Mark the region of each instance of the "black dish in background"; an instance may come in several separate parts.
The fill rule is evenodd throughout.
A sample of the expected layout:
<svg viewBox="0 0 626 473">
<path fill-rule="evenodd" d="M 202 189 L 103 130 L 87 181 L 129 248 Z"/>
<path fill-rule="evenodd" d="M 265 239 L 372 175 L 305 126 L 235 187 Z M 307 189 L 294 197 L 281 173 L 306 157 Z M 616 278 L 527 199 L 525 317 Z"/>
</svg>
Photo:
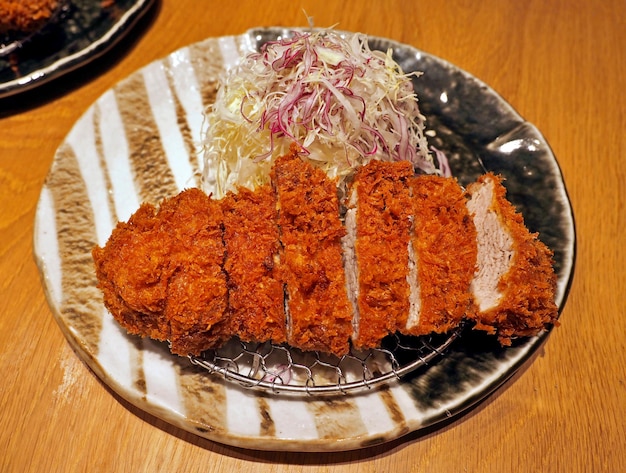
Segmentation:
<svg viewBox="0 0 626 473">
<path fill-rule="evenodd" d="M 32 89 L 88 63 L 103 54 L 119 41 L 150 8 L 155 0 L 115 0 L 110 7 L 103 7 L 101 0 L 72 0 L 65 8 L 59 19 L 43 29 L 40 34 L 35 34 L 11 53 L 0 57 L 0 98 L 11 96 Z"/>
</svg>

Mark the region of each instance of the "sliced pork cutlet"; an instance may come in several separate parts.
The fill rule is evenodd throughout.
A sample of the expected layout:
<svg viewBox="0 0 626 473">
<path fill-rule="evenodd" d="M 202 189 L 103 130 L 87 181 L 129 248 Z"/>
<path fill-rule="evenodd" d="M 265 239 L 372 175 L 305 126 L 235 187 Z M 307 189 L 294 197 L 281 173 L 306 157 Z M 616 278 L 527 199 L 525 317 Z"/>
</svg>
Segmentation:
<svg viewBox="0 0 626 473">
<path fill-rule="evenodd" d="M 473 218 L 477 231 L 478 252 L 477 257 L 477 270 L 470 287 L 476 308 L 473 317 L 476 322 L 476 328 L 497 335 L 502 345 L 511 345 L 511 339 L 517 337 L 534 336 L 551 325 L 557 323 L 558 311 L 555 301 L 556 277 L 553 267 L 552 253 L 538 238 L 537 233 L 532 233 L 526 228 L 522 217 L 506 198 L 506 191 L 499 176 L 489 173 L 482 176 L 467 188 L 468 199 L 467 206 Z"/>
<path fill-rule="evenodd" d="M 431 333 L 445 333 L 458 326 L 471 307 L 470 285 L 476 268 L 477 255 L 476 230 L 467 208 L 464 192 L 456 179 L 432 175 L 421 175 L 410 180 L 413 203 L 413 221 L 411 264 L 415 269 L 411 275 L 411 305 L 408 321 L 404 327 L 398 327 L 401 332 L 411 335 L 425 335 Z"/>
<path fill-rule="evenodd" d="M 105 306 L 119 324 L 132 334 L 164 341 L 170 337 L 170 325 L 163 312 L 167 295 L 168 281 L 170 276 L 169 263 L 169 237 L 161 242 L 161 220 L 156 216 L 157 210 L 152 204 L 143 203 L 127 222 L 119 222 L 103 247 L 95 246 L 92 251 L 99 288 L 102 292 Z"/>
<path fill-rule="evenodd" d="M 171 198 L 163 200 L 158 209 L 145 202 L 127 223 L 120 222 L 103 248 L 95 247 L 93 253 L 99 286 L 103 292 L 105 305 L 114 317 L 129 333 L 169 342 L 172 353 L 180 355 L 199 354 L 224 342 L 229 336 L 227 322 L 227 295 L 226 276 L 222 269 L 225 254 L 222 238 L 222 212 L 218 202 L 212 200 L 198 189 L 189 189 Z"/>
<path fill-rule="evenodd" d="M 366 349 L 378 347 L 384 337 L 397 331 L 398 326 L 406 326 L 410 307 L 409 266 L 409 253 L 412 203 L 408 181 L 414 174 L 411 162 L 388 162 L 372 161 L 357 171 L 348 193 L 347 209 L 345 218 L 347 233 L 343 243 L 346 260 L 346 270 L 349 291 L 355 311 L 352 341 L 356 349 Z"/>
<path fill-rule="evenodd" d="M 342 258 L 341 239 L 346 233 L 340 219 L 336 182 L 328 177 L 324 172 L 301 160 L 293 148 L 290 153 L 276 160 L 271 173 L 272 182 L 277 194 L 279 214 L 278 220 L 282 246 L 281 261 L 281 275 L 286 288 L 287 326 L 287 340 L 291 346 L 304 350 L 316 350 L 340 356 L 349 352 L 349 340 L 352 328 L 352 310 L 347 296 Z"/>
<path fill-rule="evenodd" d="M 269 184 L 252 191 L 242 187 L 237 193 L 229 193 L 222 201 L 224 224 L 223 236 L 227 254 L 224 268 L 228 274 L 230 323 L 233 333 L 245 342 L 260 342 L 271 341 L 275 343 L 282 343 L 286 341 L 286 322 L 285 318 L 283 286 L 278 274 L 280 245 L 277 220 L 276 195 Z"/>
</svg>

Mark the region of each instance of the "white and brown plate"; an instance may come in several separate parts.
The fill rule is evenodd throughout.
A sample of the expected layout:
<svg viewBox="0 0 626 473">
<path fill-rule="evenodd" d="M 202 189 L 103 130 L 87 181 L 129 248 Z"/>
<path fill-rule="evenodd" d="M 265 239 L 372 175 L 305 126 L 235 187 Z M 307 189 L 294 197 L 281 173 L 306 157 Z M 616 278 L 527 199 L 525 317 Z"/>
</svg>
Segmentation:
<svg viewBox="0 0 626 473">
<path fill-rule="evenodd" d="M 127 220 L 143 201 L 156 202 L 185 188 L 200 185 L 202 161 L 200 144 L 204 110 L 214 99 L 219 75 L 242 55 L 267 41 L 290 33 L 285 28 L 254 29 L 243 35 L 213 38 L 185 47 L 137 71 L 101 96 L 77 122 L 56 153 L 37 208 L 34 239 L 35 255 L 52 313 L 75 351 L 102 381 L 131 404 L 174 425 L 208 439 L 244 448 L 301 451 L 354 449 L 382 443 L 414 431 L 428 432 L 459 416 L 491 394 L 523 366 L 529 363 L 550 333 L 519 341 L 504 349 L 491 337 L 468 330 L 446 352 L 431 365 L 368 392 L 330 397 L 263 395 L 207 373 L 186 359 L 170 355 L 167 345 L 126 335 L 105 308 L 96 281 L 91 252 L 93 245 L 104 245 L 118 220 Z M 575 231 L 572 210 L 557 161 L 543 136 L 487 85 L 453 65 L 413 47 L 381 38 L 371 38 L 370 47 L 383 50 L 393 48 L 394 57 L 406 72 L 424 71 L 414 82 L 430 136 L 430 143 L 447 154 L 453 171 L 463 185 L 470 182 L 487 169 L 505 176 L 508 197 L 525 216 L 526 225 L 554 251 L 558 278 L 557 304 L 563 309 L 573 274 L 575 254 Z"/>
</svg>

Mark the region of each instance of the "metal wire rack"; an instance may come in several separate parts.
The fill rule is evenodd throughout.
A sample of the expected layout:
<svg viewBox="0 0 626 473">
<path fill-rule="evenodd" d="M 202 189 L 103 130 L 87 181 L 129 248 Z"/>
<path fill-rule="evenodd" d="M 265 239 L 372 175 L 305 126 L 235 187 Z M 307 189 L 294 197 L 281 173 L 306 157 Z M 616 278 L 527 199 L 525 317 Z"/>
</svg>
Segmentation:
<svg viewBox="0 0 626 473">
<path fill-rule="evenodd" d="M 352 393 L 370 389 L 399 378 L 429 364 L 442 355 L 461 334 L 463 326 L 447 334 L 416 337 L 406 337 L 399 335 L 392 335 L 383 340 L 381 348 L 364 351 L 352 350 L 342 358 L 318 352 L 305 352 L 283 345 L 246 343 L 233 339 L 220 349 L 207 351 L 200 356 L 190 356 L 191 363 L 221 376 L 226 380 L 250 389 L 277 394 L 316 395 L 332 395 Z"/>
</svg>

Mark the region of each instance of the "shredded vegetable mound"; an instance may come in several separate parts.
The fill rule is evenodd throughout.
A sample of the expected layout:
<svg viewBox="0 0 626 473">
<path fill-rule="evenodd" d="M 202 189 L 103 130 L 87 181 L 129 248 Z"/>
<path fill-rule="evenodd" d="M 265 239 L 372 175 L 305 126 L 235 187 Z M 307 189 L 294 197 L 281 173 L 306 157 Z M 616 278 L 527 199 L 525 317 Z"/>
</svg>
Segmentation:
<svg viewBox="0 0 626 473">
<path fill-rule="evenodd" d="M 252 189 L 267 182 L 273 159 L 287 153 L 292 143 L 297 144 L 305 158 L 342 184 L 359 167 L 374 159 L 388 161 L 407 160 L 426 173 L 436 172 L 423 132 L 425 119 L 420 113 L 410 74 L 405 74 L 393 59 L 391 51 L 384 52 L 370 50 L 365 36 L 360 34 L 344 36 L 330 30 L 311 32 L 294 32 L 292 37 L 267 43 L 258 51 L 248 55 L 222 79 L 215 102 L 206 112 L 204 143 L 204 187 L 219 197 L 239 185 Z"/>
</svg>

